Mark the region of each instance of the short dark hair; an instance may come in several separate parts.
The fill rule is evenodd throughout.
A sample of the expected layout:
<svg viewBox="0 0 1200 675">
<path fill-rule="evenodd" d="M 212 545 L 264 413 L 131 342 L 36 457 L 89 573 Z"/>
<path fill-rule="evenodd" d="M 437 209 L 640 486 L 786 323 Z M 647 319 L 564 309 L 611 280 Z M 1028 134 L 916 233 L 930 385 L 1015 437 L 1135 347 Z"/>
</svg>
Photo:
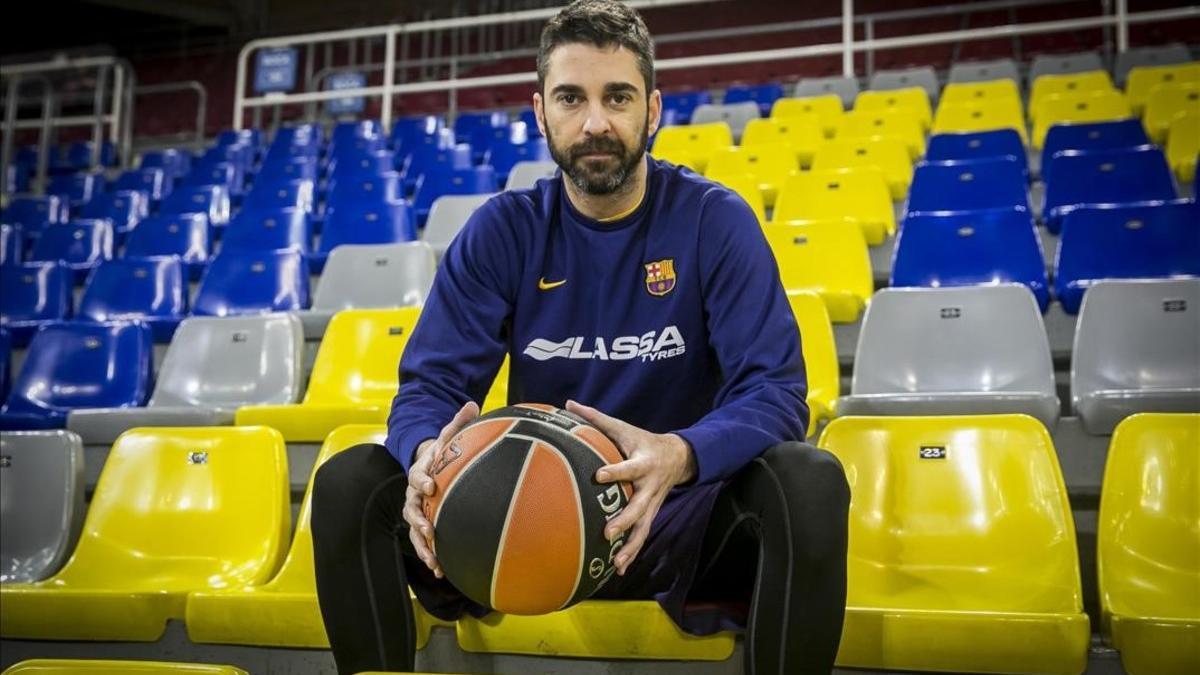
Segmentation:
<svg viewBox="0 0 1200 675">
<path fill-rule="evenodd" d="M 635 10 L 616 0 L 575 0 L 547 22 L 542 32 L 537 60 L 538 87 L 543 93 L 550 54 L 556 47 L 564 44 L 579 43 L 589 44 L 599 48 L 615 46 L 623 47 L 635 55 L 646 87 L 647 97 L 654 89 L 654 79 L 653 42 L 642 18 Z"/>
</svg>

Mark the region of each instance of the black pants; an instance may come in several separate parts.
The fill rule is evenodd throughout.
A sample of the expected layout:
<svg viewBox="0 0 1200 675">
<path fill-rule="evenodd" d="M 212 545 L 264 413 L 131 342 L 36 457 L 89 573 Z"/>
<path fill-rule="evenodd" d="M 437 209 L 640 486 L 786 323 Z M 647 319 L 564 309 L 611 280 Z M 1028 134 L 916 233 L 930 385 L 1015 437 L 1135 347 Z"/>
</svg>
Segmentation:
<svg viewBox="0 0 1200 675">
<path fill-rule="evenodd" d="M 721 592 L 731 578 L 754 578 L 745 643 L 745 672 L 749 675 L 827 673 L 832 669 L 841 636 L 845 607 L 847 532 L 849 491 L 841 465 L 827 452 L 799 443 L 786 443 L 771 448 L 737 474 L 718 495 L 705 537 L 691 594 L 702 600 L 722 601 Z M 407 480 L 400 464 L 379 445 L 361 445 L 339 453 L 318 470 L 314 485 L 312 522 L 317 589 L 321 611 L 339 673 L 354 673 L 367 670 L 413 670 L 415 655 L 415 626 L 403 556 L 415 557 L 402 514 Z"/>
</svg>

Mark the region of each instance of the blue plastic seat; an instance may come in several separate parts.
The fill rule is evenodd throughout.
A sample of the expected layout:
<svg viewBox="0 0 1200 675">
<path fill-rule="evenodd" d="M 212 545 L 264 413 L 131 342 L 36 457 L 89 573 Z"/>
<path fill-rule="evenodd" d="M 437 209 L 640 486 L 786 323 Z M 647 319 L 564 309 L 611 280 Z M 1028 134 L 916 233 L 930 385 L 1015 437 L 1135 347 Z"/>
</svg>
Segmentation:
<svg viewBox="0 0 1200 675">
<path fill-rule="evenodd" d="M 236 167 L 238 177 L 244 182 L 245 176 L 252 174 L 257 156 L 255 149 L 248 144 L 240 143 L 231 145 L 217 145 L 207 149 L 193 168 L 194 173 L 198 167 L 209 167 L 228 162 Z M 231 185 L 231 190 L 237 190 L 241 188 L 240 184 Z"/>
<path fill-rule="evenodd" d="M 1055 125 L 1050 128 L 1043 143 L 1041 156 L 1043 164 L 1059 152 L 1069 150 L 1095 151 L 1137 147 L 1147 145 L 1151 143 L 1140 120 L 1134 119 L 1105 122 Z"/>
<path fill-rule="evenodd" d="M 210 259 L 210 243 L 208 219 L 204 213 L 185 213 L 181 214 L 162 214 L 145 219 L 129 235 L 125 244 L 124 257 L 139 257 L 178 256 L 186 267 L 190 279 L 196 280 L 200 278 Z"/>
<path fill-rule="evenodd" d="M 292 249 L 306 253 L 310 250 L 312 235 L 308 214 L 302 209 L 291 207 L 280 209 L 267 209 L 243 208 L 231 221 L 224 233 L 222 241 L 222 251 L 267 251 L 285 249 Z"/>
<path fill-rule="evenodd" d="M 213 258 L 202 280 L 194 302 L 193 315 L 206 316 L 229 316 L 301 310 L 309 305 L 309 270 L 304 255 L 297 251 L 279 251 L 236 251 L 222 252 Z"/>
<path fill-rule="evenodd" d="M 162 150 L 143 153 L 139 164 L 139 168 L 150 168 L 154 167 L 163 168 L 169 176 L 176 179 L 185 176 L 191 169 L 192 157 L 189 152 L 172 148 Z"/>
<path fill-rule="evenodd" d="M 13 346 L 22 348 L 41 325 L 69 317 L 72 312 L 72 294 L 73 278 L 70 270 L 55 262 L 31 262 L 18 265 L 0 266 L 0 287 L 3 291 L 0 295 L 0 326 L 9 331 Z"/>
<path fill-rule="evenodd" d="M 51 224 L 63 223 L 67 221 L 68 207 L 65 200 L 56 195 L 35 196 L 31 195 L 21 195 L 13 198 L 3 211 L 2 218 L 3 222 L 22 226 L 28 233 L 39 232 L 47 226 Z"/>
<path fill-rule="evenodd" d="M 0 223 L 0 265 L 19 264 L 23 259 L 23 234 L 19 225 L 12 225 L 5 223 Z"/>
<path fill-rule="evenodd" d="M 519 113 L 518 118 L 519 121 L 525 123 L 527 136 L 531 139 L 543 137 L 537 123 L 536 114 L 533 109 L 526 109 Z"/>
<path fill-rule="evenodd" d="M 1022 164 L 1026 164 L 1026 152 L 1019 133 L 1013 129 L 1000 129 L 990 131 L 959 133 L 941 133 L 931 136 L 928 142 L 925 159 L 931 162 L 1002 158 L 1010 157 Z"/>
<path fill-rule="evenodd" d="M 73 271 L 75 283 L 82 283 L 90 272 L 101 262 L 113 258 L 113 229 L 110 221 L 101 219 L 75 220 L 67 224 L 54 225 L 45 229 L 35 244 L 30 256 L 31 261 L 57 261 Z"/>
<path fill-rule="evenodd" d="M 98 266 L 89 279 L 76 314 L 77 320 L 97 322 L 138 320 L 150 325 L 155 343 L 168 343 L 187 311 L 187 291 L 183 264 L 179 258 L 178 257 L 127 258 L 105 262 Z"/>
<path fill-rule="evenodd" d="M 509 142 L 495 143 L 488 149 L 483 158 L 483 164 L 492 166 L 496 174 L 496 178 L 500 184 L 504 184 L 513 167 L 520 161 L 547 161 L 551 159 L 546 140 L 542 138 L 532 138 L 522 143 L 513 143 Z"/>
<path fill-rule="evenodd" d="M 177 214 L 201 212 L 207 215 L 210 227 L 221 228 L 228 224 L 231 209 L 228 189 L 218 185 L 204 185 L 206 186 L 178 187 L 160 205 L 159 214 Z"/>
<path fill-rule="evenodd" d="M 749 101 L 753 101 L 759 105 L 762 117 L 769 117 L 773 105 L 776 100 L 785 97 L 782 85 L 774 83 L 760 85 L 734 85 L 727 88 L 723 100 L 723 104 L 739 103 Z"/>
<path fill-rule="evenodd" d="M 298 179 L 284 182 L 258 182 L 246 196 L 242 205 L 243 210 L 247 209 L 261 211 L 268 211 L 289 208 L 294 208 L 310 214 L 313 210 L 314 198 L 314 181 L 305 179 Z"/>
<path fill-rule="evenodd" d="M 379 139 L 382 133 L 380 121 L 371 119 L 341 122 L 336 124 L 331 135 L 330 144 L 334 146 L 349 143 L 361 139 Z"/>
<path fill-rule="evenodd" d="M 400 172 L 404 191 L 409 192 L 415 189 L 416 184 L 425 172 L 449 169 L 472 169 L 472 148 L 466 144 L 455 144 L 446 140 L 452 135 L 448 130 L 440 139 L 431 137 L 424 138 L 401 161 Z"/>
<path fill-rule="evenodd" d="M 1039 236 L 1029 211 L 1022 209 L 998 209 L 945 215 L 929 214 L 912 216 L 906 219 L 898 235 L 892 266 L 890 287 L 939 287 L 985 285 L 1014 282 L 1030 287 L 1043 313 L 1049 305 L 1049 291 L 1045 263 Z"/>
<path fill-rule="evenodd" d="M 504 112 L 487 111 L 489 112 L 474 112 L 460 113 L 454 124 L 454 135 L 458 143 L 469 143 L 472 147 L 472 159 L 476 162 L 480 161 L 487 143 L 497 129 L 506 130 L 510 121 L 508 114 Z"/>
<path fill-rule="evenodd" d="M 81 209 L 81 217 L 89 219 L 106 219 L 113 223 L 115 236 L 120 240 L 149 214 L 149 206 L 146 194 L 140 190 L 118 190 L 97 195 Z"/>
<path fill-rule="evenodd" d="M 190 173 L 179 182 L 179 187 L 219 186 L 226 189 L 231 196 L 242 195 L 244 180 L 244 171 L 241 166 L 230 162 L 217 162 L 206 160 L 202 160 L 197 162 Z"/>
<path fill-rule="evenodd" d="M 140 322 L 114 322 L 99 324 L 76 322 L 49 324 L 36 334 L 30 344 L 26 359 L 15 379 L 5 403 L 0 409 L 0 429 L 8 431 L 63 428 L 68 411 L 81 408 L 136 407 L 145 405 L 151 391 L 153 343 L 150 328 Z"/>
<path fill-rule="evenodd" d="M 314 123 L 306 123 L 297 125 L 284 126 L 277 129 L 269 147 L 310 144 L 308 143 L 321 144 L 324 140 L 323 127 Z"/>
<path fill-rule="evenodd" d="M 419 180 L 413 198 L 413 209 L 417 218 L 418 228 L 423 226 L 433 202 L 439 197 L 449 195 L 483 194 L 493 192 L 498 188 L 493 168 L 485 165 L 469 169 L 426 171 Z"/>
<path fill-rule="evenodd" d="M 172 191 L 174 181 L 162 167 L 146 167 L 148 168 L 133 169 L 123 172 L 113 184 L 111 189 L 118 190 L 135 190 L 143 192 L 152 202 L 158 202 Z"/>
<path fill-rule="evenodd" d="M 712 103 L 711 94 L 706 90 L 701 91 L 693 91 L 666 93 L 662 94 L 662 107 L 664 111 L 673 111 L 675 124 L 689 124 L 694 109 L 699 105 Z"/>
<path fill-rule="evenodd" d="M 86 170 L 92 167 L 92 155 L 94 144 L 90 141 L 79 141 L 71 143 L 68 147 L 66 159 L 68 164 L 75 170 Z M 115 146 L 110 142 L 105 140 L 101 145 L 100 160 L 100 165 L 108 167 L 115 166 L 117 162 Z"/>
<path fill-rule="evenodd" d="M 369 156 L 386 150 L 384 138 L 376 137 L 348 139 L 333 143 L 328 147 L 326 161 L 342 158 L 356 158 L 364 155 Z"/>
<path fill-rule="evenodd" d="M 1084 205 L 1127 203 L 1149 201 L 1174 200 L 1177 196 L 1173 177 L 1162 150 L 1153 146 L 1142 146 L 1138 148 L 1095 151 L 1063 150 L 1052 157 L 1048 165 L 1042 167 L 1043 176 L 1047 178 L 1043 220 L 1050 232 L 1058 233 L 1065 214 Z"/>
<path fill-rule="evenodd" d="M 50 181 L 45 193 L 57 195 L 73 205 L 82 205 L 90 201 L 93 197 L 104 190 L 106 182 L 103 174 L 83 173 L 73 173 L 53 176 Z"/>
<path fill-rule="evenodd" d="M 263 165 L 297 158 L 301 158 L 316 162 L 320 159 L 321 147 L 318 141 L 303 141 L 289 142 L 277 140 L 270 145 L 263 159 Z"/>
<path fill-rule="evenodd" d="M 321 235 L 317 251 L 308 258 L 313 271 L 319 273 L 323 270 L 328 255 L 338 246 L 346 244 L 386 244 L 416 241 L 416 227 L 409 207 L 406 202 L 370 203 L 360 203 L 348 202 L 328 212 Z"/>
<path fill-rule="evenodd" d="M 437 116 L 421 116 L 402 117 L 395 120 L 389 136 L 389 146 L 398 153 L 402 152 L 406 146 L 424 136 L 437 134 L 445 125 L 444 120 Z"/>
<path fill-rule="evenodd" d="M 337 178 L 378 175 L 393 171 L 395 166 L 395 157 L 392 151 L 383 149 L 367 153 L 362 153 L 355 151 L 346 151 L 331 155 L 326 167 L 326 172 L 330 179 Z"/>
<path fill-rule="evenodd" d="M 257 188 L 264 184 L 275 184 L 304 179 L 315 181 L 318 177 L 318 164 L 315 157 L 301 156 L 278 156 L 265 159 L 256 176 L 253 188 Z"/>
<path fill-rule="evenodd" d="M 1181 200 L 1171 202 L 1128 205 L 1097 205 L 1073 209 L 1064 216 L 1055 269 L 1055 292 L 1067 313 L 1077 313 L 1088 286 L 1102 279 L 1160 278 L 1186 276 L 1200 276 L 1200 206 L 1195 201 Z"/>
<path fill-rule="evenodd" d="M 261 129 L 255 128 L 238 130 L 228 129 L 221 132 L 216 139 L 216 145 L 221 146 L 244 144 L 249 146 L 257 151 L 263 147 L 263 134 Z"/>
<path fill-rule="evenodd" d="M 0 328 L 0 400 L 6 400 L 10 389 L 12 340 L 8 331 L 4 328 Z"/>
<path fill-rule="evenodd" d="M 1019 208 L 1028 210 L 1028 196 L 1024 163 L 1011 158 L 965 160 L 921 163 L 915 169 L 907 207 L 907 214 L 959 212 L 988 209 Z"/>
<path fill-rule="evenodd" d="M 327 186 L 327 194 L 325 200 L 325 211 L 328 212 L 343 206 L 371 205 L 402 200 L 401 182 L 398 172 L 391 171 L 378 175 L 354 175 L 335 179 L 331 178 Z"/>
</svg>

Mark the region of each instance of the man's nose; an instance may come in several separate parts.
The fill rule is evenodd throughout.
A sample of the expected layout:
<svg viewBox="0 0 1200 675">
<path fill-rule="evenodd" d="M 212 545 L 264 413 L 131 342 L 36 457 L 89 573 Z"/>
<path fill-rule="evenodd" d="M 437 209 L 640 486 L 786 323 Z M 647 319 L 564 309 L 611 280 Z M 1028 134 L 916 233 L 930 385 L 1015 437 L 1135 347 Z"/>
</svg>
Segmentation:
<svg viewBox="0 0 1200 675">
<path fill-rule="evenodd" d="M 611 130 L 611 125 L 607 111 L 599 104 L 591 104 L 589 107 L 583 130 L 587 135 L 598 136 L 603 135 Z"/>
</svg>

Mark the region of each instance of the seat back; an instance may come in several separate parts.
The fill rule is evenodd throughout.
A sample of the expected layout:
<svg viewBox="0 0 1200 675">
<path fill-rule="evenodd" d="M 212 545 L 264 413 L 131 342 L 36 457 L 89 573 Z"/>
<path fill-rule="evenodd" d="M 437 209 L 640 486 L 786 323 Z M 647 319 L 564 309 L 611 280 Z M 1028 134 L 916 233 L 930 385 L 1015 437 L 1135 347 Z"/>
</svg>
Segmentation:
<svg viewBox="0 0 1200 675">
<path fill-rule="evenodd" d="M 814 432 L 816 420 L 832 418 L 834 403 L 840 395 L 840 381 L 839 366 L 832 326 L 827 308 L 818 294 L 808 291 L 790 291 L 787 297 L 796 320 L 800 333 L 808 387 L 807 397 L 810 409 L 809 433 Z"/>
<path fill-rule="evenodd" d="M 350 244 L 387 244 L 412 241 L 416 236 L 416 227 L 409 208 L 405 201 L 350 204 L 337 207 L 327 214 L 318 249 L 322 252 L 330 252 L 343 245 Z"/>
<path fill-rule="evenodd" d="M 0 328 L 0 401 L 6 400 L 9 390 L 11 375 L 11 365 L 12 339 L 10 334 L 5 328 Z"/>
<path fill-rule="evenodd" d="M 23 258 L 22 243 L 23 234 L 18 226 L 5 223 L 0 223 L 0 265 L 18 264 L 22 262 Z"/>
<path fill-rule="evenodd" d="M 210 226 L 223 227 L 228 223 L 230 216 L 230 202 L 228 189 L 217 185 L 207 185 L 205 186 L 179 187 L 163 200 L 159 210 L 159 215 L 201 212 L 207 214 Z"/>
<path fill-rule="evenodd" d="M 225 316 L 299 310 L 307 307 L 309 302 L 309 274 L 307 262 L 300 251 L 226 251 L 214 257 L 203 278 L 196 296 L 193 311 L 194 315 Z"/>
<path fill-rule="evenodd" d="M 1028 288 L 1017 284 L 994 285 L 951 288 L 887 288 L 876 293 L 867 309 L 857 347 L 851 388 L 853 395 L 890 394 L 960 393 L 966 392 L 1055 394 L 1054 371 L 1042 315 Z"/>
<path fill-rule="evenodd" d="M 932 128 L 933 133 L 986 131 L 1001 129 L 1011 129 L 1017 131 L 1022 139 L 1026 138 L 1026 127 L 1018 100 L 1002 100 L 1000 101 L 974 101 L 958 103 L 942 102 L 939 106 L 935 116 Z"/>
<path fill-rule="evenodd" d="M 495 171 L 489 166 L 481 166 L 470 169 L 459 169 L 427 172 L 423 174 L 416 187 L 412 204 L 414 210 L 419 218 L 426 214 L 436 200 L 446 195 L 472 195 L 493 194 L 496 189 Z"/>
<path fill-rule="evenodd" d="M 1027 163 L 1026 154 L 1021 136 L 1015 129 L 1000 129 L 991 131 L 959 133 L 939 133 L 930 137 L 925 157 L 926 161 L 935 162 L 1009 157 L 1017 161 L 1023 168 Z"/>
<path fill-rule="evenodd" d="M 185 175 L 191 170 L 192 158 L 191 153 L 172 148 L 162 150 L 143 153 L 140 159 L 139 168 L 162 168 L 174 179 Z"/>
<path fill-rule="evenodd" d="M 845 109 L 849 109 L 853 102 L 853 97 L 847 102 L 835 94 L 827 94 L 793 98 L 778 99 L 773 106 L 770 117 L 779 120 L 785 120 L 793 118 L 802 118 L 809 121 L 815 114 L 825 137 L 832 137 L 837 131 Z"/>
<path fill-rule="evenodd" d="M 1024 165 L 1018 160 L 1010 158 L 985 159 L 922 163 L 915 169 L 907 209 L 909 216 L 916 213 L 1018 208 L 1028 210 L 1029 204 Z"/>
<path fill-rule="evenodd" d="M 1200 110 L 1180 113 L 1172 122 L 1169 128 L 1166 149 L 1167 158 L 1181 185 L 1185 185 L 1195 180 L 1196 167 L 1200 153 Z M 1197 192 L 1193 189 L 1193 196 L 1197 197 Z"/>
<path fill-rule="evenodd" d="M 72 432 L 58 430 L 39 432 L 7 432 L 0 436 L 0 519 L 5 524 L 0 530 L 0 583 L 27 583 L 40 580 L 56 572 L 66 559 L 84 517 L 84 462 L 82 440 Z"/>
<path fill-rule="evenodd" d="M 402 243 L 375 245 L 343 245 L 331 253 L 314 295 L 312 309 L 317 310 L 336 311 L 355 308 L 379 308 L 422 305 L 430 292 L 436 271 L 437 259 L 432 247 L 427 242 L 407 242 Z"/>
<path fill-rule="evenodd" d="M 1098 69 L 1088 71 L 1071 73 L 1049 74 L 1037 77 L 1031 85 L 1028 113 L 1031 120 L 1036 121 L 1041 113 L 1041 104 L 1052 96 L 1070 96 L 1088 93 L 1116 92 L 1111 79 L 1106 70 Z"/>
<path fill-rule="evenodd" d="M 747 101 L 757 103 L 763 116 L 769 114 L 773 102 L 784 96 L 783 87 L 775 82 L 756 86 L 746 85 L 732 85 L 726 89 L 722 104 L 743 103 Z"/>
<path fill-rule="evenodd" d="M 910 87 L 883 91 L 865 91 L 859 94 L 855 101 L 854 112 L 908 112 L 916 117 L 923 129 L 928 129 L 932 121 L 932 107 L 930 101 L 930 96 L 926 90 L 920 87 Z"/>
<path fill-rule="evenodd" d="M 198 161 L 190 172 L 180 180 L 179 184 L 181 188 L 214 186 L 219 187 L 231 195 L 243 195 L 245 178 L 243 164 L 220 161 L 215 156 L 207 155 Z"/>
<path fill-rule="evenodd" d="M 394 309 L 364 309 L 344 310 L 334 315 L 327 328 L 315 361 L 304 401 L 309 404 L 343 403 L 389 405 L 399 386 L 399 359 L 415 327 L 420 309 L 411 307 Z"/>
<path fill-rule="evenodd" d="M 51 177 L 46 190 L 47 194 L 54 194 L 71 203 L 76 204 L 89 202 L 96 195 L 100 194 L 104 187 L 105 181 L 104 174 L 80 172 L 81 173 L 62 174 Z"/>
<path fill-rule="evenodd" d="M 797 82 L 793 95 L 798 98 L 836 96 L 844 109 L 850 109 L 860 91 L 860 87 L 858 79 L 854 77 L 844 77 L 832 76 L 817 78 L 803 78 Z"/>
<path fill-rule="evenodd" d="M 742 103 L 716 104 L 702 104 L 696 107 L 692 116 L 692 124 L 697 125 L 722 122 L 728 125 L 735 141 L 740 138 L 746 124 L 751 120 L 762 116 L 759 105 L 752 101 L 740 102 Z"/>
<path fill-rule="evenodd" d="M 1061 219 L 1066 210 L 1088 204 L 1112 204 L 1158 200 L 1174 200 L 1177 195 L 1173 177 L 1162 150 L 1151 145 L 1136 148 L 1096 151 L 1064 151 L 1055 155 L 1043 170 L 1047 178 L 1044 211 L 1047 221 Z M 1056 208 L 1064 211 L 1056 219 Z M 1052 221 L 1052 232 L 1057 229 Z"/>
<path fill-rule="evenodd" d="M 699 172 L 704 172 L 710 156 L 719 150 L 734 145 L 734 137 L 729 124 L 723 121 L 703 124 L 696 123 L 660 129 L 655 138 L 652 151 L 653 156 L 689 166 Z"/>
<path fill-rule="evenodd" d="M 876 110 L 852 111 L 844 115 L 838 128 L 836 138 L 832 143 L 869 139 L 890 138 L 902 142 L 907 149 L 911 161 L 919 157 L 925 153 L 925 139 L 924 130 L 918 117 L 908 109 L 900 109 L 892 111 Z"/>
<path fill-rule="evenodd" d="M 1050 433 L 1036 419 L 1021 414 L 948 417 L 849 417 L 833 420 L 822 435 L 819 446 L 835 454 L 844 467 L 851 492 L 847 606 L 887 609 L 1001 613 L 1082 613 L 1082 595 L 1074 523 Z"/>
<path fill-rule="evenodd" d="M 1123 94 L 1115 91 L 1090 91 L 1071 94 L 1059 94 L 1047 97 L 1040 105 L 1039 112 L 1033 124 L 1031 144 L 1036 149 L 1042 148 L 1050 128 L 1060 124 L 1073 124 L 1119 120 L 1131 117 L 1131 110 Z"/>
<path fill-rule="evenodd" d="M 804 114 L 797 113 L 794 117 L 754 119 L 749 122 L 743 132 L 742 143 L 743 147 L 770 145 L 789 146 L 803 166 L 811 164 L 812 155 L 824 141 L 824 130 L 821 118 L 814 113 Z"/>
<path fill-rule="evenodd" d="M 60 261 L 68 264 L 89 266 L 112 258 L 113 246 L 113 230 L 111 222 L 107 220 L 76 220 L 66 224 L 61 224 L 46 228 L 33 247 L 30 258 L 34 261 Z"/>
<path fill-rule="evenodd" d="M 173 179 L 160 167 L 149 167 L 145 168 L 128 170 L 122 173 L 115 182 L 113 186 L 114 190 L 133 190 L 143 192 L 150 200 L 157 202 L 170 193 L 173 186 Z"/>
<path fill-rule="evenodd" d="M 94 196 L 90 202 L 83 207 L 81 214 L 83 218 L 109 219 L 119 231 L 128 231 L 137 225 L 139 221 L 147 216 L 149 211 L 149 206 L 146 193 L 140 190 L 119 190 Z"/>
<path fill-rule="evenodd" d="M 871 298 L 873 287 L 871 267 L 866 243 L 860 229 L 850 222 L 825 221 L 800 224 L 769 224 L 763 226 L 763 232 L 777 260 L 782 283 L 786 291 L 807 290 L 823 293 L 835 292 L 848 294 L 858 298 L 864 303 Z"/>
<path fill-rule="evenodd" d="M 699 91 L 674 92 L 662 94 L 662 105 L 664 112 L 671 111 L 679 124 L 688 124 L 695 109 L 699 104 L 711 103 L 711 94 L 706 90 Z"/>
<path fill-rule="evenodd" d="M 1011 80 L 1016 84 L 1020 83 L 1019 71 L 1016 62 L 1012 59 L 1005 58 L 987 61 L 956 62 L 951 66 L 948 77 L 948 82 L 955 83 L 987 82 L 1004 79 Z"/>
<path fill-rule="evenodd" d="M 907 193 L 912 182 L 913 170 L 909 152 L 901 141 L 894 138 L 885 137 L 872 139 L 854 138 L 843 140 L 839 139 L 826 142 L 815 154 L 812 167 L 813 171 L 826 171 L 846 169 L 873 168 L 880 170 L 887 181 L 892 199 L 902 199 Z"/>
<path fill-rule="evenodd" d="M 936 73 L 931 66 L 926 66 L 906 69 L 877 71 L 871 77 L 868 89 L 876 91 L 906 89 L 916 87 L 923 89 L 931 100 L 936 100 L 940 92 L 940 87 Z"/>
<path fill-rule="evenodd" d="M 1031 83 L 1035 83 L 1041 76 L 1072 74 L 1103 70 L 1104 66 L 1098 53 L 1091 51 L 1083 52 L 1059 54 L 1046 54 L 1035 56 L 1031 64 L 1028 76 Z"/>
<path fill-rule="evenodd" d="M 553 161 L 522 161 L 516 163 L 509 173 L 504 189 L 509 190 L 525 189 L 534 187 L 537 181 L 542 178 L 549 178 L 555 176 L 559 166 Z"/>
<path fill-rule="evenodd" d="M 207 215 L 203 213 L 184 213 L 151 216 L 140 223 L 129 235 L 125 245 L 125 257 L 143 257 L 173 255 L 178 256 L 186 263 L 196 265 L 206 264 L 209 259 L 209 228 Z"/>
<path fill-rule="evenodd" d="M 325 211 L 334 210 L 338 208 L 400 201 L 403 196 L 399 174 L 393 170 L 382 174 L 360 174 L 331 178 L 326 188 Z"/>
<path fill-rule="evenodd" d="M 185 406 L 190 407 L 235 408 L 245 405 L 294 403 L 299 399 L 302 386 L 304 337 L 301 322 L 294 314 L 277 314 L 266 316 L 242 317 L 191 317 L 181 323 L 164 358 L 149 407 Z"/>
<path fill-rule="evenodd" d="M 69 270 L 55 262 L 31 262 L 23 264 L 0 266 L 0 284 L 3 288 L 0 298 L 0 325 L 21 321 L 45 321 L 67 318 L 72 312 L 72 278 Z"/>
<path fill-rule="evenodd" d="M 875 168 L 861 167 L 852 170 L 811 171 L 793 175 L 785 184 L 773 213 L 773 222 L 785 223 L 791 220 L 816 221 L 834 219 L 845 219 L 857 222 L 869 221 L 886 223 L 886 230 L 890 232 L 895 230 L 895 216 L 887 184 L 882 172 Z"/>
<path fill-rule="evenodd" d="M 1138 67 L 1152 67 L 1179 64 L 1183 64 L 1193 60 L 1187 45 L 1181 42 L 1175 42 L 1159 46 L 1151 46 L 1128 49 L 1117 54 L 1114 70 L 1115 79 L 1118 85 L 1126 86 L 1131 69 Z"/>
<path fill-rule="evenodd" d="M 269 182 L 257 184 L 246 197 L 243 208 L 261 211 L 274 211 L 286 209 L 293 209 L 308 213 L 313 211 L 314 195 L 314 183 L 311 179 L 300 178 L 281 182 Z"/>
<path fill-rule="evenodd" d="M 1171 86 L 1186 82 L 1200 82 L 1200 62 L 1167 65 L 1134 67 L 1129 72 L 1125 92 L 1135 115 L 1141 114 L 1153 90 L 1160 86 Z"/>
<path fill-rule="evenodd" d="M 499 180 L 507 181 L 509 175 L 515 165 L 521 162 L 539 162 L 552 161 L 548 148 L 547 143 L 544 139 L 534 138 L 522 143 L 514 143 L 506 142 L 493 144 L 484 155 L 484 162 L 494 167 Z"/>
<path fill-rule="evenodd" d="M 741 173 L 724 173 L 716 175 L 709 174 L 708 178 L 722 185 L 738 194 L 747 204 L 751 208 L 760 224 L 766 223 L 764 191 L 760 187 L 760 182 L 753 175 Z"/>
<path fill-rule="evenodd" d="M 1200 84 L 1192 81 L 1168 86 L 1161 85 L 1154 88 L 1148 97 L 1143 116 L 1143 123 L 1152 142 L 1162 144 L 1166 139 L 1166 134 L 1172 122 L 1182 114 L 1200 112 Z"/>
<path fill-rule="evenodd" d="M 78 547 L 64 568 L 51 581 L 68 587 L 149 592 L 182 592 L 266 583 L 284 556 L 290 524 L 287 458 L 284 441 L 277 431 L 264 427 L 205 427 L 201 428 L 146 428 L 130 430 L 119 437 L 106 459 L 91 502 Z"/>
<path fill-rule="evenodd" d="M 23 195 L 14 197 L 3 211 L 2 217 L 4 222 L 25 227 L 32 231 L 38 231 L 51 224 L 66 222 L 67 206 L 65 200 L 56 195 L 49 194 L 42 196 Z"/>
<path fill-rule="evenodd" d="M 794 151 L 787 145 L 745 145 L 727 148 L 716 152 L 710 159 L 705 173 L 709 177 L 736 174 L 750 175 L 759 183 L 762 189 L 774 192 L 780 188 L 792 172 L 799 171 L 799 166 Z"/>
<path fill-rule="evenodd" d="M 1093 151 L 1132 148 L 1146 145 L 1150 142 L 1140 121 L 1134 118 L 1114 121 L 1055 125 L 1048 129 L 1042 148 L 1042 167 L 1048 167 L 1056 153 L 1068 150 Z M 1043 169 L 1043 178 L 1048 180 Z"/>
<path fill-rule="evenodd" d="M 311 246 L 311 228 L 306 210 L 296 207 L 260 210 L 256 207 L 244 206 L 230 222 L 222 238 L 222 251 L 267 251 L 285 249 L 307 252 Z"/>
<path fill-rule="evenodd" d="M 269 156 L 264 160 L 259 172 L 255 177 L 256 188 L 259 184 L 278 185 L 297 180 L 305 180 L 316 181 L 318 172 L 317 161 L 315 157 L 301 156 L 285 156 L 281 155 L 276 157 Z"/>
<path fill-rule="evenodd" d="M 187 289 L 181 261 L 177 257 L 129 258 L 103 262 L 90 276 L 78 309 L 78 319 L 96 322 L 158 317 L 179 319 L 187 310 Z"/>
<path fill-rule="evenodd" d="M 442 197 L 433 202 L 425 228 L 420 239 L 432 247 L 439 257 L 443 254 L 474 212 L 494 195 L 490 194 L 462 195 Z"/>
</svg>

